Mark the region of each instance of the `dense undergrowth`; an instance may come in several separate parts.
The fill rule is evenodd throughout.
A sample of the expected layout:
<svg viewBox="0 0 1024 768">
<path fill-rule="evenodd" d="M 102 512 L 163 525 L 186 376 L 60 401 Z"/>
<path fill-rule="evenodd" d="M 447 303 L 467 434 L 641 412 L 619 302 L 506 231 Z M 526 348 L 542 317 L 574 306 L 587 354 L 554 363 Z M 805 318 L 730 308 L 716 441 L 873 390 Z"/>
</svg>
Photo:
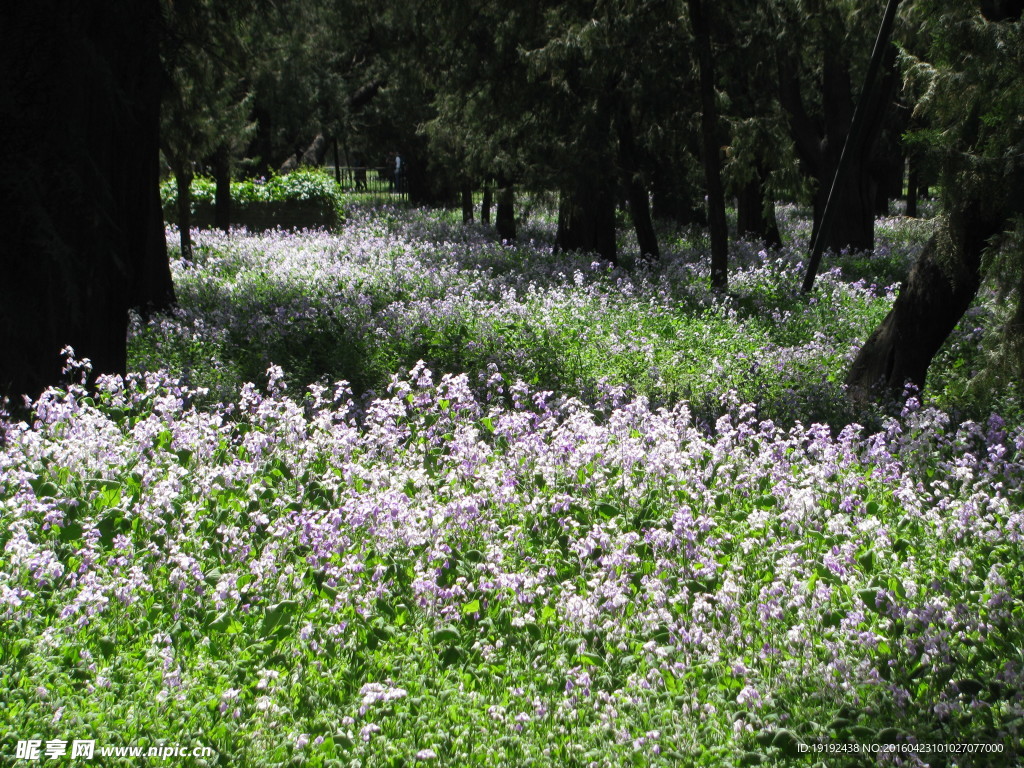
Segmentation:
<svg viewBox="0 0 1024 768">
<path fill-rule="evenodd" d="M 956 389 L 983 360 L 981 339 L 1000 311 L 983 299 L 942 355 L 931 404 L 909 398 L 897 414 L 853 412 L 840 395 L 843 369 L 862 337 L 887 312 L 893 288 L 868 276 L 873 265 L 896 272 L 923 240 L 904 220 L 886 221 L 877 260 L 840 256 L 809 300 L 797 293 L 802 220 L 787 211 L 788 249 L 768 255 L 743 242 L 734 246 L 731 295 L 711 296 L 698 234 L 677 234 L 660 268 L 627 271 L 549 251 L 550 225 L 537 218 L 520 245 L 504 246 L 438 215 L 387 209 L 355 215 L 341 234 L 201 235 L 194 263 L 174 265 L 181 308 L 173 317 L 135 323 L 131 345 L 138 374 L 50 391 L 35 404 L 33 424 L 6 423 L 0 461 L 0 750 L 9 758 L 20 740 L 93 738 L 102 744 L 204 744 L 215 752 L 197 765 L 411 766 L 846 765 L 1015 765 L 1024 735 L 1024 587 L 1019 566 L 1024 534 L 1024 430 L 1011 419 L 950 417 L 937 403 L 969 415 L 997 402 L 970 401 Z M 941 751 L 959 743 L 983 745 L 963 754 Z"/>
<path fill-rule="evenodd" d="M 858 255 L 838 257 L 809 298 L 799 293 L 805 223 L 789 208 L 791 246 L 771 253 L 741 240 L 732 246 L 731 293 L 723 298 L 708 291 L 706 247 L 697 233 L 672 233 L 663 263 L 654 268 L 614 269 L 588 255 L 553 254 L 551 225 L 537 217 L 518 245 L 497 244 L 489 231 L 422 212 L 375 208 L 360 214 L 355 208 L 341 233 L 202 234 L 197 240 L 194 263 L 175 265 L 180 311 L 134 330 L 131 351 L 138 369 L 169 368 L 212 392 L 214 401 L 230 397 L 243 382 L 260 380 L 270 363 L 282 366 L 293 385 L 346 379 L 358 393 L 381 391 L 393 373 L 425 360 L 435 371 L 483 376 L 489 366 L 542 389 L 590 398 L 600 382 L 623 385 L 661 405 L 687 399 L 700 418 L 710 422 L 718 415 L 720 398 L 730 390 L 778 422 L 823 421 L 838 425 L 875 416 L 851 411 L 840 391 L 844 371 L 859 345 L 886 312 L 892 300 L 892 275 L 901 273 L 923 239 L 922 225 L 901 218 L 883 222 L 880 247 L 870 262 Z M 868 279 L 872 268 L 886 280 Z"/>
</svg>

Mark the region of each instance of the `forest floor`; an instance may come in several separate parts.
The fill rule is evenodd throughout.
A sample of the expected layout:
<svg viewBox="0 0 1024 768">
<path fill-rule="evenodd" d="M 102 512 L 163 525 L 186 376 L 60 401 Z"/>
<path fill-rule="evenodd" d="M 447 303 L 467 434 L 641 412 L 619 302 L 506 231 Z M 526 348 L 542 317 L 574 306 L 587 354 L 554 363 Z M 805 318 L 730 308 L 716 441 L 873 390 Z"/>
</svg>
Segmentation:
<svg viewBox="0 0 1024 768">
<path fill-rule="evenodd" d="M 0 754 L 12 760 L 92 739 L 102 765 L 139 764 L 115 748 L 210 749 L 185 764 L 246 766 L 555 765 L 1015 765 L 1024 753 L 1024 462 L 1024 423 L 1009 393 L 978 385 L 1008 309 L 985 292 L 939 355 L 925 394 L 885 408 L 857 409 L 843 398 L 842 377 L 858 346 L 889 309 L 900 277 L 928 234 L 929 224 L 899 217 L 879 220 L 877 253 L 832 256 L 811 297 L 799 294 L 808 224 L 795 207 L 779 212 L 787 246 L 772 253 L 742 241 L 732 244 L 729 294 L 708 291 L 707 244 L 699 231 L 663 232 L 663 262 L 619 270 L 586 256 L 552 253 L 552 222 L 538 212 L 522 225 L 518 244 L 498 244 L 484 226 L 464 226 L 448 214 L 384 207 L 354 208 L 339 232 L 199 233 L 193 262 L 173 264 L 180 306 L 172 315 L 133 322 L 129 347 L 135 373 L 85 389 L 73 382 L 83 363 L 69 360 L 69 383 L 37 401 L 32 424 L 4 422 L 0 462 Z"/>
</svg>

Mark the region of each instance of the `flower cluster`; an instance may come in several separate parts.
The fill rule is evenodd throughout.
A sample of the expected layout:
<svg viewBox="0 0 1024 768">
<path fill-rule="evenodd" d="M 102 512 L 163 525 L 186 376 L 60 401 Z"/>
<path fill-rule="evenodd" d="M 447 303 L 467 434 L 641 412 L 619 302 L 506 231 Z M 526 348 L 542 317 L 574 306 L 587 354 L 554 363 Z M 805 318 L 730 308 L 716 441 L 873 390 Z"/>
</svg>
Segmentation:
<svg viewBox="0 0 1024 768">
<path fill-rule="evenodd" d="M 49 390 L 36 404 L 33 425 L 11 426 L 0 459 L 0 671 L 51 691 L 25 706 L 26 687 L 10 686 L 0 696 L 29 725 L 53 716 L 82 717 L 95 700 L 116 716 L 129 708 L 140 732 L 156 734 L 167 721 L 214 732 L 255 765 L 281 747 L 271 734 L 292 733 L 306 751 L 383 764 L 394 758 L 508 764 L 519 753 L 558 763 L 593 753 L 596 764 L 666 764 L 704 750 L 785 752 L 794 740 L 856 737 L 856 729 L 903 723 L 899 738 L 933 741 L 971 731 L 981 740 L 1018 745 L 1024 695 L 1019 561 L 1024 547 L 1024 433 L 1000 423 L 954 425 L 943 413 L 913 404 L 873 435 L 854 425 L 836 434 L 821 425 L 780 427 L 735 400 L 709 431 L 699 427 L 685 402 L 665 409 L 610 389 L 598 406 L 539 390 L 490 370 L 489 388 L 516 394 L 514 400 L 477 393 L 466 375 L 437 375 L 423 363 L 391 381 L 390 393 L 357 406 L 344 383 L 292 395 L 280 369 L 270 369 L 268 388 L 244 387 L 234 402 L 211 410 L 193 406 L 199 394 L 163 372 L 100 380 L 97 392 Z"/>
</svg>

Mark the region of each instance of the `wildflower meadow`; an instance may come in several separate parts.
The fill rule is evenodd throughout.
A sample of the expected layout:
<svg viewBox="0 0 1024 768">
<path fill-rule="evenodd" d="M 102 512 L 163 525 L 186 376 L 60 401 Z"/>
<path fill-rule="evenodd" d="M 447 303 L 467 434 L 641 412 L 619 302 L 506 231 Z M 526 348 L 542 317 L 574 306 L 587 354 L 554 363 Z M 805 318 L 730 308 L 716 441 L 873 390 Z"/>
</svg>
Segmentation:
<svg viewBox="0 0 1024 768">
<path fill-rule="evenodd" d="M 552 252 L 553 225 L 541 209 L 522 225 L 517 243 L 499 243 L 486 227 L 460 224 L 444 212 L 351 205 L 338 231 L 196 232 L 193 260 L 173 263 L 179 306 L 172 314 L 133 318 L 129 348 L 133 373 L 85 385 L 89 365 L 68 350 L 67 383 L 0 421 L 0 751 L 4 764 L 25 764 L 30 741 L 43 761 L 74 762 L 57 743 L 205 748 L 177 764 L 204 766 L 1013 766 L 1024 753 L 1024 423 L 1012 393 L 972 388 L 1006 310 L 988 293 L 969 312 L 931 371 L 928 390 L 891 405 L 856 405 L 843 396 L 844 369 L 892 304 L 898 280 L 928 234 L 927 221 L 880 219 L 877 253 L 834 255 L 811 297 L 798 293 L 809 223 L 796 207 L 780 209 L 787 245 L 771 252 L 742 240 L 732 244 L 729 294 L 708 290 L 707 244 L 699 231 L 663 232 L 667 252 L 656 266 L 629 258 L 617 269 L 588 255 Z M 139 757 L 106 753 L 104 765 L 139 765 Z"/>
</svg>

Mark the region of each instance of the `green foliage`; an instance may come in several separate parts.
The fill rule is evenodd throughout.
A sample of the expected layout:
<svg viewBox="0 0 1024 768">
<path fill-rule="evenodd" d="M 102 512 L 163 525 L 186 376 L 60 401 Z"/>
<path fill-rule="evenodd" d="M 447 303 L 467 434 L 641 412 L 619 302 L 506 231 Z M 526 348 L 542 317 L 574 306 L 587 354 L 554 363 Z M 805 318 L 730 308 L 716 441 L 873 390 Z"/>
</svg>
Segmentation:
<svg viewBox="0 0 1024 768">
<path fill-rule="evenodd" d="M 273 175 L 267 179 L 244 179 L 231 182 L 232 204 L 243 208 L 268 203 L 307 202 L 320 204 L 327 210 L 334 212 L 340 220 L 344 218 L 346 197 L 332 175 L 324 170 L 317 168 L 302 167 L 287 174 Z M 191 200 L 194 213 L 199 205 L 213 205 L 215 193 L 215 183 L 213 179 L 205 176 L 195 176 L 190 187 Z M 160 192 L 162 205 L 172 218 L 177 199 L 177 187 L 172 179 L 161 183 Z"/>
<path fill-rule="evenodd" d="M 104 746 L 170 744 L 213 747 L 214 756 L 191 765 L 353 765 L 572 765 L 578 757 L 610 768 L 790 764 L 807 744 L 838 747 L 825 765 L 862 765 L 845 759 L 855 745 L 976 743 L 992 750 L 961 754 L 959 766 L 1010 765 L 1020 754 L 1021 572 L 1009 565 L 1019 559 L 1020 463 L 1002 453 L 1021 435 L 945 423 L 941 413 L 913 409 L 872 438 L 853 428 L 834 438 L 818 426 L 779 430 L 733 402 L 711 436 L 695 428 L 686 407 L 657 411 L 636 400 L 600 412 L 518 386 L 525 403 L 510 408 L 473 398 L 460 375 L 438 381 L 420 364 L 358 422 L 345 392 L 313 388 L 294 400 L 276 368 L 263 394 L 250 384 L 214 411 L 193 408 L 196 391 L 161 373 L 106 381 L 96 392 L 54 391 L 37 409 L 39 424 L 18 434 L 0 455 L 12 471 L 0 478 L 0 572 L 5 574 L 0 639 L 4 743 L 55 736 L 56 727 Z"/>
<path fill-rule="evenodd" d="M 1003 222 L 1004 231 L 988 244 L 981 268 L 988 282 L 984 290 L 998 296 L 998 301 L 986 301 L 988 318 L 1000 317 L 1004 332 L 988 336 L 983 343 L 978 332 L 977 309 L 965 318 L 944 352 L 943 388 L 996 408 L 1018 412 L 1024 402 L 1020 374 L 1024 367 L 1024 346 L 1020 320 L 1024 319 L 1024 250 L 1022 246 L 1024 213 L 1024 86 L 1018 73 L 1024 69 L 1024 23 L 989 23 L 973 4 L 944 0 L 918 0 L 907 11 L 908 30 L 901 59 L 909 83 L 920 96 L 915 109 L 920 126 L 907 137 L 909 143 L 941 170 L 945 212 L 973 206 L 994 220 Z"/>
</svg>

